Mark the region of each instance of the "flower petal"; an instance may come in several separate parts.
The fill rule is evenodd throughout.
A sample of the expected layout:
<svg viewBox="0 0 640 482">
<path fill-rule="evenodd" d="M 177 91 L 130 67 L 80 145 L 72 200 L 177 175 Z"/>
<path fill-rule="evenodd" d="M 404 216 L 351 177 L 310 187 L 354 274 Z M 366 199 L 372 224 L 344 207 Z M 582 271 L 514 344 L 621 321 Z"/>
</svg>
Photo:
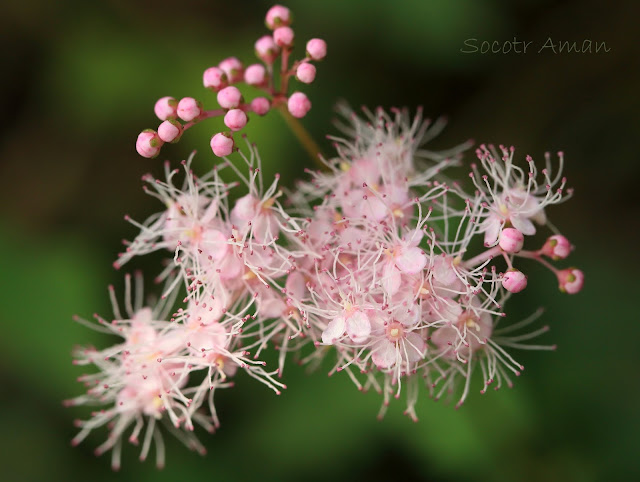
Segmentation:
<svg viewBox="0 0 640 482">
<path fill-rule="evenodd" d="M 375 365 L 380 368 L 389 368 L 393 366 L 396 362 L 396 348 L 395 344 L 386 339 L 382 339 L 375 346 L 372 353 L 372 360 Z"/>
<path fill-rule="evenodd" d="M 415 247 L 403 248 L 399 255 L 395 256 L 395 261 L 396 265 L 403 273 L 412 274 L 420 272 L 427 265 L 427 257 L 422 249 Z"/>
<path fill-rule="evenodd" d="M 532 235 L 536 233 L 536 229 L 534 224 L 527 218 L 523 216 L 517 215 L 512 215 L 510 218 L 511 224 L 525 235 Z"/>
<path fill-rule="evenodd" d="M 323 343 L 328 344 L 333 344 L 337 340 L 343 336 L 345 329 L 345 321 L 344 317 L 340 316 L 333 320 L 328 324 L 326 329 L 322 332 L 322 339 Z"/>
<path fill-rule="evenodd" d="M 346 327 L 347 333 L 353 342 L 358 343 L 364 342 L 369 336 L 371 332 L 371 325 L 368 317 L 363 311 L 355 311 L 346 321 Z"/>
</svg>

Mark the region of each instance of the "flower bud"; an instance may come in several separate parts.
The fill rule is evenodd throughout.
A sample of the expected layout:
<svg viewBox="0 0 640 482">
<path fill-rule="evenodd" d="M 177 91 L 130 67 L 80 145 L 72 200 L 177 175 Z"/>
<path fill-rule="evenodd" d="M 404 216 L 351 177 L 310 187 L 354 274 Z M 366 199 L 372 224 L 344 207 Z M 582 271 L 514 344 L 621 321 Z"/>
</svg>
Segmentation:
<svg viewBox="0 0 640 482">
<path fill-rule="evenodd" d="M 192 121 L 198 117 L 202 112 L 201 106 L 199 102 L 195 99 L 190 97 L 186 97 L 181 99 L 177 107 L 177 113 L 180 118 L 186 122 Z"/>
<path fill-rule="evenodd" d="M 243 101 L 242 94 L 237 88 L 233 86 L 229 86 L 219 91 L 217 95 L 217 100 L 221 107 L 225 109 L 233 109 L 238 107 Z"/>
<path fill-rule="evenodd" d="M 234 83 L 242 81 L 243 77 L 243 64 L 235 57 L 229 57 L 219 63 L 218 67 L 226 74 L 227 79 L 229 83 Z"/>
<path fill-rule="evenodd" d="M 584 275 L 581 270 L 574 268 L 570 268 L 559 271 L 557 274 L 560 291 L 569 294 L 575 294 L 582 290 L 584 282 Z"/>
<path fill-rule="evenodd" d="M 276 44 L 272 36 L 267 35 L 258 39 L 255 44 L 255 52 L 257 57 L 267 64 L 271 64 L 278 57 L 280 50 Z"/>
<path fill-rule="evenodd" d="M 234 141 L 231 133 L 219 133 L 213 136 L 210 143 L 211 148 L 214 154 L 219 157 L 223 157 L 228 155 L 232 153 L 234 148 Z"/>
<path fill-rule="evenodd" d="M 501 249 L 507 253 L 517 253 L 522 249 L 524 240 L 524 235 L 518 230 L 514 228 L 506 228 L 502 230 L 499 239 L 499 245 Z"/>
<path fill-rule="evenodd" d="M 228 81 L 226 73 L 221 69 L 217 67 L 210 67 L 204 71 L 203 76 L 203 83 L 204 87 L 214 91 L 217 91 L 227 86 L 228 85 Z"/>
<path fill-rule="evenodd" d="M 154 109 L 155 114 L 158 118 L 163 121 L 177 116 L 177 101 L 172 97 L 161 97 L 155 104 Z"/>
<path fill-rule="evenodd" d="M 315 79 L 316 73 L 316 68 L 314 65 L 307 62 L 303 62 L 305 63 L 300 64 L 296 70 L 296 77 L 299 81 L 307 84 L 311 83 Z"/>
<path fill-rule="evenodd" d="M 322 60 L 326 55 L 327 46 L 325 40 L 315 38 L 308 41 L 306 46 L 306 50 L 307 56 L 314 60 Z"/>
<path fill-rule="evenodd" d="M 146 158 L 155 158 L 159 154 L 161 146 L 163 145 L 163 141 L 159 137 L 156 131 L 150 129 L 146 129 L 139 134 L 136 143 L 136 151 L 142 156 Z"/>
<path fill-rule="evenodd" d="M 294 38 L 295 37 L 294 32 L 291 28 L 287 26 L 283 26 L 275 29 L 273 36 L 275 44 L 282 48 L 290 49 L 293 46 Z"/>
<path fill-rule="evenodd" d="M 242 129 L 247 123 L 247 116 L 245 112 L 240 109 L 230 109 L 226 114 L 224 118 L 224 122 L 226 126 L 233 131 L 237 131 Z"/>
<path fill-rule="evenodd" d="M 256 97 L 251 101 L 250 106 L 252 111 L 261 116 L 265 115 L 270 109 L 270 103 L 268 99 L 264 97 Z"/>
<path fill-rule="evenodd" d="M 517 293 L 525 289 L 527 285 L 527 277 L 520 271 L 511 267 L 504 275 L 502 282 L 502 286 L 508 291 L 512 293 Z"/>
<path fill-rule="evenodd" d="M 570 243 L 567 238 L 561 235 L 553 235 L 547 239 L 541 250 L 542 254 L 543 254 L 555 260 L 564 259 L 570 254 L 571 248 Z"/>
<path fill-rule="evenodd" d="M 307 96 L 303 93 L 299 92 L 295 92 L 289 97 L 287 105 L 289 111 L 293 116 L 297 118 L 301 118 L 305 116 L 311 107 L 311 103 Z"/>
<path fill-rule="evenodd" d="M 160 124 L 158 128 L 158 135 L 161 140 L 165 142 L 173 143 L 177 142 L 180 138 L 183 132 L 183 127 L 181 123 L 173 119 L 169 119 Z"/>
<path fill-rule="evenodd" d="M 283 6 L 279 5 L 275 5 L 268 10 L 265 19 L 265 23 L 267 27 L 271 30 L 281 26 L 285 26 L 290 25 L 291 21 L 291 14 L 289 9 Z"/>
<path fill-rule="evenodd" d="M 244 78 L 245 82 L 249 85 L 259 86 L 265 84 L 267 78 L 266 74 L 266 70 L 264 66 L 260 64 L 253 64 L 248 66 L 244 73 Z"/>
</svg>

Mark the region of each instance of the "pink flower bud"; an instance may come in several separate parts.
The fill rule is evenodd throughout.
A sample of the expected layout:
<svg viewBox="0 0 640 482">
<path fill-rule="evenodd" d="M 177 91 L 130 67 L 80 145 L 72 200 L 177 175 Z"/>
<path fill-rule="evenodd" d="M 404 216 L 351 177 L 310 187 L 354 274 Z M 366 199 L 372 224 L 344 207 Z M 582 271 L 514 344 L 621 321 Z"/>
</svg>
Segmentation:
<svg viewBox="0 0 640 482">
<path fill-rule="evenodd" d="M 315 38 L 308 41 L 306 47 L 307 56 L 314 60 L 319 60 L 323 59 L 326 55 L 327 46 L 325 40 Z"/>
<path fill-rule="evenodd" d="M 571 245 L 567 238 L 561 235 L 553 235 L 547 239 L 541 250 L 542 254 L 543 254 L 555 260 L 564 259 L 570 254 L 571 249 Z"/>
<path fill-rule="evenodd" d="M 237 88 L 233 86 L 229 86 L 219 91 L 217 95 L 217 100 L 221 107 L 225 109 L 233 109 L 238 107 L 243 101 L 242 94 Z"/>
<path fill-rule="evenodd" d="M 502 282 L 502 286 L 508 291 L 512 293 L 517 293 L 525 289 L 527 285 L 527 278 L 521 271 L 512 268 L 507 271 L 504 275 Z"/>
<path fill-rule="evenodd" d="M 136 143 L 136 151 L 142 156 L 146 158 L 155 158 L 159 154 L 161 146 L 163 145 L 163 141 L 159 137 L 156 131 L 150 129 L 146 129 L 139 134 Z"/>
<path fill-rule="evenodd" d="M 570 294 L 575 294 L 582 290 L 584 282 L 584 275 L 581 270 L 574 268 L 570 268 L 559 271 L 557 274 L 560 291 Z"/>
<path fill-rule="evenodd" d="M 183 127 L 181 123 L 173 119 L 169 119 L 160 124 L 158 128 L 158 135 L 161 140 L 165 142 L 173 143 L 177 142 L 180 138 L 183 132 Z"/>
<path fill-rule="evenodd" d="M 228 85 L 228 81 L 226 73 L 221 69 L 217 67 L 211 67 L 204 71 L 203 76 L 203 83 L 204 87 L 212 90 L 217 91 L 227 86 Z"/>
<path fill-rule="evenodd" d="M 514 228 L 506 228 L 502 230 L 499 239 L 499 246 L 507 253 L 517 253 L 522 249 L 524 240 L 524 235 L 518 230 Z"/>
<path fill-rule="evenodd" d="M 228 155 L 232 153 L 234 148 L 234 141 L 231 133 L 226 133 L 222 132 L 224 133 L 219 133 L 213 136 L 210 143 L 211 148 L 214 154 L 219 157 L 223 157 Z"/>
<path fill-rule="evenodd" d="M 240 109 L 230 109 L 226 114 L 224 118 L 224 122 L 226 126 L 233 131 L 237 131 L 242 129 L 247 123 L 247 116 L 245 112 Z"/>
<path fill-rule="evenodd" d="M 251 102 L 250 106 L 252 111 L 261 116 L 265 115 L 270 109 L 270 103 L 268 99 L 264 97 L 255 97 Z"/>
<path fill-rule="evenodd" d="M 290 24 L 292 19 L 291 18 L 290 10 L 283 6 L 279 5 L 275 5 L 268 10 L 265 19 L 265 23 L 267 27 L 272 30 L 278 27 L 282 26 L 286 26 Z"/>
<path fill-rule="evenodd" d="M 253 64 L 248 66 L 244 74 L 244 79 L 247 84 L 252 85 L 258 86 L 264 84 L 266 80 L 266 70 L 264 66 L 260 64 Z"/>
<path fill-rule="evenodd" d="M 284 48 L 290 48 L 293 46 L 294 36 L 294 32 L 291 28 L 286 26 L 276 28 L 273 34 L 274 41 L 277 46 Z"/>
<path fill-rule="evenodd" d="M 296 73 L 296 77 L 299 81 L 307 84 L 311 83 L 315 79 L 316 73 L 316 68 L 314 65 L 307 62 L 304 62 L 297 67 Z"/>
<path fill-rule="evenodd" d="M 235 83 L 243 80 L 243 64 L 235 57 L 229 57 L 219 63 L 218 67 L 226 74 L 227 79 L 229 83 Z"/>
<path fill-rule="evenodd" d="M 267 35 L 258 39 L 255 44 L 255 50 L 256 56 L 264 62 L 268 64 L 272 64 L 279 54 L 280 48 L 276 45 L 272 36 Z"/>
<path fill-rule="evenodd" d="M 175 118 L 177 114 L 177 101 L 172 97 L 167 96 L 159 99 L 156 103 L 154 107 L 154 111 L 156 115 L 159 119 L 164 121 L 170 118 Z"/>
<path fill-rule="evenodd" d="M 180 100 L 177 107 L 177 113 L 180 118 L 186 122 L 192 121 L 198 117 L 202 112 L 200 104 L 195 98 L 187 97 Z"/>
<path fill-rule="evenodd" d="M 289 97 L 288 102 L 288 110 L 293 116 L 297 118 L 301 118 L 305 116 L 311 107 L 311 103 L 307 96 L 303 93 L 299 92 L 295 92 Z"/>
</svg>

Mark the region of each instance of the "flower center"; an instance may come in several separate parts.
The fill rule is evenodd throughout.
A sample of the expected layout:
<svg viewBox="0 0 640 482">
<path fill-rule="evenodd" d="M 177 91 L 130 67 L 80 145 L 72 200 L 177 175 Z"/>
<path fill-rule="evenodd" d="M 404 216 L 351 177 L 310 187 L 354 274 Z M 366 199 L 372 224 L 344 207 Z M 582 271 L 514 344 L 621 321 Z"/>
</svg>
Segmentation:
<svg viewBox="0 0 640 482">
<path fill-rule="evenodd" d="M 392 342 L 396 342 L 401 339 L 404 335 L 404 331 L 403 326 L 400 322 L 396 321 L 392 321 L 386 328 L 386 334 L 388 339 Z"/>
</svg>

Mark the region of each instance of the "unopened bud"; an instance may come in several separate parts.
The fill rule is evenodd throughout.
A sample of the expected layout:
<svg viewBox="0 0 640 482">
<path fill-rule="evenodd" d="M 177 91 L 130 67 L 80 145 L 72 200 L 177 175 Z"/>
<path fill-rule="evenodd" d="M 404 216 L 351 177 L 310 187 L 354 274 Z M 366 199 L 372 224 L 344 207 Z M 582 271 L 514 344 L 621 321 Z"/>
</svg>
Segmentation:
<svg viewBox="0 0 640 482">
<path fill-rule="evenodd" d="M 502 230 L 499 239 L 499 245 L 501 249 L 507 253 L 517 253 L 522 249 L 524 240 L 524 235 L 518 230 L 514 228 L 506 228 Z"/>
<path fill-rule="evenodd" d="M 226 126 L 233 131 L 237 131 L 242 129 L 247 123 L 247 116 L 245 112 L 240 109 L 230 109 L 226 114 L 224 118 L 224 122 Z"/>
<path fill-rule="evenodd" d="M 185 97 L 178 102 L 177 112 L 178 116 L 183 120 L 187 122 L 191 121 L 199 117 L 202 112 L 201 106 L 199 102 L 195 99 L 190 97 Z"/>
<path fill-rule="evenodd" d="M 264 97 L 256 97 L 251 101 L 250 106 L 252 111 L 261 116 L 265 115 L 270 109 L 270 103 L 268 99 Z"/>
<path fill-rule="evenodd" d="M 504 275 L 502 282 L 502 286 L 508 291 L 512 293 L 517 293 L 525 289 L 527 285 L 527 277 L 520 271 L 516 269 L 512 268 L 507 271 Z"/>
<path fill-rule="evenodd" d="M 266 74 L 266 70 L 264 66 L 260 64 L 252 64 L 245 69 L 244 78 L 245 82 L 249 85 L 259 86 L 265 84 L 267 78 Z"/>
<path fill-rule="evenodd" d="M 155 158 L 159 154 L 161 146 L 163 145 L 163 141 L 159 137 L 157 132 L 151 129 L 146 129 L 139 134 L 136 143 L 136 151 L 142 156 L 146 158 Z"/>
<path fill-rule="evenodd" d="M 177 110 L 178 102 L 172 97 L 161 97 L 155 104 L 154 109 L 155 114 L 158 118 L 163 121 L 177 116 Z"/>
<path fill-rule="evenodd" d="M 305 116 L 311 107 L 311 103 L 307 96 L 303 93 L 299 92 L 295 92 L 289 97 L 287 105 L 289 111 L 293 116 L 297 118 L 301 118 Z"/>
<path fill-rule="evenodd" d="M 230 133 L 218 133 L 212 137 L 210 144 L 212 150 L 215 155 L 219 157 L 223 157 L 228 155 L 232 153 L 234 148 L 234 142 L 233 138 Z"/>
<path fill-rule="evenodd" d="M 307 56 L 314 60 L 322 60 L 326 56 L 327 50 L 326 42 L 324 40 L 315 38 L 308 41 L 306 46 L 306 50 Z"/>
<path fill-rule="evenodd" d="M 567 238 L 561 235 L 553 235 L 547 239 L 541 250 L 542 254 L 543 254 L 555 260 L 564 259 L 570 254 L 571 250 L 571 245 Z"/>
<path fill-rule="evenodd" d="M 307 62 L 303 62 L 305 63 L 300 64 L 296 70 L 296 77 L 299 81 L 307 84 L 312 83 L 315 78 L 316 74 L 316 67 L 312 64 Z"/>
<path fill-rule="evenodd" d="M 276 44 L 272 36 L 266 35 L 257 40 L 255 44 L 255 50 L 256 56 L 264 62 L 268 64 L 273 63 L 278 56 L 280 52 L 279 48 Z"/>
<path fill-rule="evenodd" d="M 181 123 L 173 119 L 169 119 L 160 124 L 158 128 L 158 135 L 162 141 L 166 142 L 173 143 L 177 142 L 180 138 L 183 132 L 183 127 Z"/>
<path fill-rule="evenodd" d="M 272 30 L 278 27 L 290 25 L 291 21 L 291 14 L 289 9 L 283 6 L 279 5 L 275 5 L 268 10 L 265 19 L 265 23 L 267 27 Z"/>
<path fill-rule="evenodd" d="M 559 271 L 557 274 L 560 291 L 570 294 L 575 294 L 582 290 L 584 282 L 584 275 L 581 270 L 574 268 L 570 268 Z"/>
<path fill-rule="evenodd" d="M 203 83 L 204 87 L 212 90 L 217 91 L 227 86 L 228 85 L 228 81 L 226 73 L 218 67 L 211 67 L 204 71 L 203 76 Z"/>
<path fill-rule="evenodd" d="M 282 48 L 287 49 L 293 47 L 294 37 L 295 37 L 294 32 L 291 28 L 287 26 L 283 26 L 275 29 L 273 36 L 275 44 Z"/>
<path fill-rule="evenodd" d="M 218 102 L 222 108 L 227 109 L 232 109 L 237 108 L 241 104 L 243 100 L 241 92 L 234 86 L 230 86 L 225 88 L 218 92 L 217 97 Z"/>
<path fill-rule="evenodd" d="M 226 74 L 227 79 L 229 83 L 234 83 L 242 81 L 243 77 L 243 64 L 235 57 L 229 57 L 219 63 L 218 67 Z"/>
</svg>

